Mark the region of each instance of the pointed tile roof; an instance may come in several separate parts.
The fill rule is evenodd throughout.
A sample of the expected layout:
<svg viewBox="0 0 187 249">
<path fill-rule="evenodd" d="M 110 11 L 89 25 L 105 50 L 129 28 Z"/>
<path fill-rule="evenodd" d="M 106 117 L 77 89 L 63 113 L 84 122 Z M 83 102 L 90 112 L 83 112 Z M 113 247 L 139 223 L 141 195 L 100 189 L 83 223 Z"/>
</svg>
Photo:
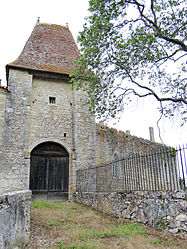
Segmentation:
<svg viewBox="0 0 187 249">
<path fill-rule="evenodd" d="M 79 55 L 78 48 L 68 27 L 57 25 L 40 23 L 35 26 L 18 59 L 7 65 L 7 69 L 11 67 L 16 68 L 35 70 L 39 71 L 50 72 L 68 75 L 70 74 L 74 65 L 73 61 L 78 59 Z"/>
</svg>

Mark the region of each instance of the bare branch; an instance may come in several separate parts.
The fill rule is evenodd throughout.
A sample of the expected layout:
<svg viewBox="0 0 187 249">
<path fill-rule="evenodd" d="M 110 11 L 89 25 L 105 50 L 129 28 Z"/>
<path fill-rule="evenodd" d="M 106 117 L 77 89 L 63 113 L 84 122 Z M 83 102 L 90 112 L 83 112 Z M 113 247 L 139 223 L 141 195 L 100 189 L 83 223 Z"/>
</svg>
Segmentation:
<svg viewBox="0 0 187 249">
<path fill-rule="evenodd" d="M 173 61 L 175 62 L 184 57 L 187 56 L 187 54 L 184 54 L 182 55 Z"/>
<path fill-rule="evenodd" d="M 156 14 L 154 10 L 154 5 L 153 0 L 151 0 L 151 10 L 153 14 L 154 18 L 154 22 L 157 26 L 157 21 Z"/>
<path fill-rule="evenodd" d="M 159 133 L 159 137 L 162 143 L 164 144 L 164 143 L 161 136 L 161 131 L 159 125 L 159 123 L 162 118 L 164 114 L 163 109 L 162 102 L 160 102 L 160 105 L 161 113 L 160 117 L 157 121 L 157 126 Z"/>
<path fill-rule="evenodd" d="M 115 64 L 121 67 L 121 69 L 125 70 L 126 73 L 130 79 L 132 83 L 133 83 L 139 87 L 148 91 L 150 92 L 145 96 L 150 96 L 151 95 L 155 97 L 159 102 L 163 102 L 170 101 L 176 103 L 182 103 L 187 104 L 187 100 L 183 98 L 177 98 L 167 97 L 163 98 L 158 96 L 154 90 L 146 86 L 141 85 L 141 84 L 134 80 L 130 73 L 128 71 L 125 67 L 118 63 Z M 117 63 L 117 59 L 113 56 L 115 55 L 112 55 L 109 57 L 111 61 L 111 57 L 113 57 Z"/>
<path fill-rule="evenodd" d="M 127 70 L 126 71 L 126 72 L 128 75 L 132 83 L 133 83 L 139 87 L 143 89 L 147 90 L 151 93 L 148 95 L 151 95 L 155 97 L 159 102 L 170 101 L 175 103 L 180 102 L 185 103 L 183 104 L 187 104 L 187 100 L 186 100 L 183 98 L 177 98 L 167 97 L 163 98 L 158 96 L 153 89 L 150 88 L 146 86 L 143 86 L 139 83 L 135 81 Z"/>
<path fill-rule="evenodd" d="M 169 59 L 173 61 L 175 61 L 174 57 L 173 59 L 172 57 L 178 53 L 178 52 L 182 50 L 180 49 L 177 50 L 173 52 L 173 53 L 169 55 L 167 53 L 167 56 L 161 58 L 155 61 L 155 63 L 157 63 L 161 61 L 161 60 L 165 60 Z"/>
</svg>

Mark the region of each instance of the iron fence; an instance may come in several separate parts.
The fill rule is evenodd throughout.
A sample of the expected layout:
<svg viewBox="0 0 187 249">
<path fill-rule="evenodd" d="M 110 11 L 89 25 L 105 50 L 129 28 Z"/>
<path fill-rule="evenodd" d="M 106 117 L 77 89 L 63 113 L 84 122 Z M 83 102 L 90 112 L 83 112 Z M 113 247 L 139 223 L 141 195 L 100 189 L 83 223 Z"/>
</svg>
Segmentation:
<svg viewBox="0 0 187 249">
<path fill-rule="evenodd" d="M 141 190 L 144 191 L 158 191 L 169 190 L 171 191 L 185 189 L 187 188 L 187 168 L 186 157 L 187 145 L 185 146 L 180 146 L 176 149 L 172 148 L 163 148 L 159 150 L 146 153 L 133 153 L 121 159 L 117 159 L 116 156 L 113 161 L 106 164 L 90 168 L 78 170 L 76 177 L 76 187 L 78 192 L 117 192 Z"/>
</svg>

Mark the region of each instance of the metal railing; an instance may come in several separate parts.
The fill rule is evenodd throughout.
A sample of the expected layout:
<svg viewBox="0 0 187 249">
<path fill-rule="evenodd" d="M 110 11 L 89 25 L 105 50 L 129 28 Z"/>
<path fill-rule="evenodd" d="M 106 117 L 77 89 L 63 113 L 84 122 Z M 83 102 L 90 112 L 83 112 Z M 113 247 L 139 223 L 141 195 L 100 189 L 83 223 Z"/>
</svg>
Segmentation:
<svg viewBox="0 0 187 249">
<path fill-rule="evenodd" d="M 185 146 L 180 146 L 176 149 L 172 148 L 163 148 L 159 150 L 143 154 L 141 153 L 133 153 L 128 155 L 124 158 L 117 160 L 115 157 L 115 160 L 106 164 L 90 168 L 78 170 L 76 177 L 76 187 L 78 192 L 117 192 L 141 190 L 142 191 L 161 191 L 165 190 L 172 191 L 176 190 L 187 189 L 187 167 L 186 158 L 187 145 Z"/>
<path fill-rule="evenodd" d="M 185 191 L 187 188 L 187 143 L 186 145 L 182 145 L 181 147 L 180 145 L 176 148 L 177 154 L 176 152 L 177 162 L 179 177 L 179 184 L 180 188 L 184 189 Z"/>
</svg>

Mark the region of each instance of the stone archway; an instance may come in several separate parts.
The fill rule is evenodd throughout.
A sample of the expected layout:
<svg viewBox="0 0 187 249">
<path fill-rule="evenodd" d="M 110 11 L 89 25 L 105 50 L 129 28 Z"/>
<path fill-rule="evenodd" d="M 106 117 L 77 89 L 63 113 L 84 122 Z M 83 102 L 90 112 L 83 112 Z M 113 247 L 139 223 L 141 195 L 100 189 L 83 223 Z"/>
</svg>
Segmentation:
<svg viewBox="0 0 187 249">
<path fill-rule="evenodd" d="M 31 153 L 30 174 L 30 189 L 35 197 L 37 196 L 41 199 L 68 198 L 69 180 L 69 154 L 65 148 L 58 143 L 50 142 L 45 142 L 38 145 L 33 149 Z"/>
</svg>

